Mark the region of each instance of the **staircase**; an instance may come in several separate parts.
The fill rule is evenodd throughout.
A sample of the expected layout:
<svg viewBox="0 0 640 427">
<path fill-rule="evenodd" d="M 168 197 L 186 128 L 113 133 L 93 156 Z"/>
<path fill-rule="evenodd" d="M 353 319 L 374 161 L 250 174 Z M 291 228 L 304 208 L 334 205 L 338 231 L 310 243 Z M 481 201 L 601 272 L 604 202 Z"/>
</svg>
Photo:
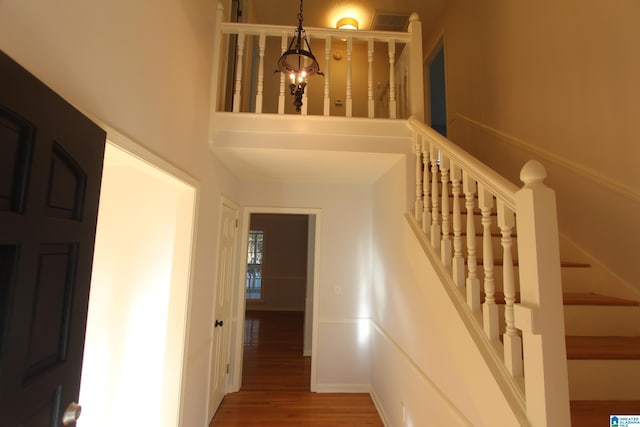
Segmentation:
<svg viewBox="0 0 640 427">
<path fill-rule="evenodd" d="M 484 356 L 505 393 L 521 403 L 512 406 L 515 412 L 522 410 L 526 413 L 523 423 L 535 426 L 563 425 L 588 426 L 609 425 L 609 415 L 640 415 L 640 297 L 628 290 L 587 255 L 569 241 L 559 242 L 554 193 L 543 184 L 547 173 L 539 162 L 529 162 L 522 170 L 521 177 L 525 185 L 520 189 L 432 130 L 410 118 L 414 134 L 416 161 L 416 198 L 414 212 L 408 215 L 409 222 L 436 268 L 454 304 L 480 349 L 489 349 Z"/>
<path fill-rule="evenodd" d="M 593 282 L 602 277 L 588 261 L 581 260 L 569 243 L 561 242 L 560 248 L 567 358 L 568 365 L 571 414 L 572 425 L 578 427 L 609 426 L 609 415 L 640 414 L 640 302 L 633 300 L 594 293 L 593 289 L 599 287 Z M 505 300 L 501 289 L 502 259 L 495 259 L 494 264 L 497 287 L 496 302 L 501 304 L 503 313 Z M 494 253 L 499 253 L 501 234 L 495 225 L 491 234 Z M 480 211 L 475 211 L 476 227 L 480 227 Z M 475 245 L 482 249 L 482 244 L 479 240 Z M 517 236 L 514 236 L 514 246 L 517 246 Z M 478 264 L 482 266 L 482 259 L 478 259 Z M 477 239 L 481 239 L 481 234 L 477 233 Z M 502 314 L 501 325 L 505 325 Z M 519 302 L 518 294 L 515 302 Z"/>
</svg>

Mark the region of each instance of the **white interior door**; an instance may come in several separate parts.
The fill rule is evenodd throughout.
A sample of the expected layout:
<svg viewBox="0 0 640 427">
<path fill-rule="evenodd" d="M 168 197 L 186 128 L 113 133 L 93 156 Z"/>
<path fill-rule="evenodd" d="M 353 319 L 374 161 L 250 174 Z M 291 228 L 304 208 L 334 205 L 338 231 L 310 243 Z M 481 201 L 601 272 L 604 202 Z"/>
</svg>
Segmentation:
<svg viewBox="0 0 640 427">
<path fill-rule="evenodd" d="M 237 235 L 237 224 L 238 212 L 236 208 L 230 206 L 225 203 L 222 207 L 220 223 L 220 236 L 216 280 L 216 292 L 214 313 L 215 317 L 212 327 L 211 350 L 209 420 L 211 420 L 226 393 L 230 358 L 231 297 L 232 293 Z"/>
</svg>

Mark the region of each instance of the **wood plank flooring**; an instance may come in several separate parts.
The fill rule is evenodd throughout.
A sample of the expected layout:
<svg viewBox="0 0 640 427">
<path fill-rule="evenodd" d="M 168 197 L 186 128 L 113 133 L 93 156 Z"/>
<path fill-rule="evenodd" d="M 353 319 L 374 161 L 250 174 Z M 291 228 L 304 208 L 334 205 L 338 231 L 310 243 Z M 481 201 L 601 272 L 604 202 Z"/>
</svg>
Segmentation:
<svg viewBox="0 0 640 427">
<path fill-rule="evenodd" d="M 303 357 L 303 313 L 248 311 L 246 316 L 243 369 L 243 383 L 240 392 L 230 394 L 225 397 L 212 422 L 209 427 L 253 426 L 270 427 L 279 426 L 337 427 L 384 426 L 368 394 L 310 393 L 310 357 Z"/>
<path fill-rule="evenodd" d="M 573 427 L 605 427 L 610 425 L 610 415 L 640 415 L 640 401 L 571 401 L 571 422 Z"/>
</svg>

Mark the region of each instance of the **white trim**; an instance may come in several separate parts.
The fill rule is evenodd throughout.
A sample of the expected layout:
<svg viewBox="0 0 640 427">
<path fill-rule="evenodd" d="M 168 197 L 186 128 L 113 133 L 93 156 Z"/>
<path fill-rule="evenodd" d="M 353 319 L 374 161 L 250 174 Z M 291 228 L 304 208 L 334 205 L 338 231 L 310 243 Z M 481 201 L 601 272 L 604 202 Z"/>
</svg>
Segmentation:
<svg viewBox="0 0 640 427">
<path fill-rule="evenodd" d="M 365 393 L 370 394 L 371 386 L 370 384 L 316 384 L 316 388 L 314 391 L 318 393 Z"/>
<path fill-rule="evenodd" d="M 318 320 L 318 323 L 325 324 L 350 324 L 359 323 L 364 320 L 367 321 L 371 321 L 371 317 L 350 317 L 348 318 L 322 318 Z"/>
<path fill-rule="evenodd" d="M 106 139 L 105 143 L 109 143 L 155 169 L 181 182 L 193 190 L 193 211 L 191 234 L 191 244 L 189 258 L 189 271 L 187 280 L 186 301 L 183 329 L 183 345 L 180 357 L 181 361 L 179 388 L 179 402 L 177 410 L 178 418 L 182 420 L 182 412 L 185 402 L 185 385 L 187 366 L 192 359 L 188 351 L 191 335 L 191 329 L 192 295 L 194 288 L 197 240 L 197 234 L 199 216 L 201 187 L 200 182 L 190 175 L 176 166 L 157 155 L 140 144 L 132 140 L 94 117 L 90 118 L 106 131 Z M 204 420 L 206 423 L 207 415 L 205 410 Z M 183 425 L 180 420 L 177 425 Z"/>
<path fill-rule="evenodd" d="M 385 427 L 391 427 L 392 424 L 379 399 L 373 387 L 371 387 L 370 395 L 378 413 Z"/>
<path fill-rule="evenodd" d="M 457 416 L 457 422 L 451 425 L 460 425 L 473 426 L 473 423 L 464 416 L 464 415 L 446 395 L 429 377 L 416 363 L 384 329 L 376 322 L 372 320 L 371 325 L 375 331 L 379 333 L 381 337 L 395 349 L 423 382 L 428 385 Z M 375 398 L 374 403 L 382 417 L 384 416 L 383 422 L 387 425 L 388 419 L 384 411 L 379 408 L 383 408 Z M 372 399 L 375 394 L 375 387 L 372 386 Z"/>
<path fill-rule="evenodd" d="M 473 127 L 477 128 L 481 131 L 496 138 L 504 143 L 512 145 L 546 159 L 590 180 L 594 183 L 602 186 L 618 194 L 636 202 L 640 202 L 640 194 L 633 188 L 621 182 L 615 180 L 592 169 L 579 164 L 568 159 L 541 148 L 507 133 L 501 131 L 460 114 L 456 114 L 448 124 L 453 124 L 457 120 L 464 122 Z"/>
<path fill-rule="evenodd" d="M 154 168 L 168 174 L 182 182 L 196 188 L 199 192 L 200 182 L 196 179 L 169 161 L 159 156 L 146 148 L 141 144 L 132 140 L 126 136 L 107 125 L 98 121 L 99 126 L 106 130 L 107 134 L 107 140 L 122 150 Z"/>
<path fill-rule="evenodd" d="M 311 391 L 317 391 L 317 384 L 318 324 L 317 318 L 319 297 L 320 269 L 320 263 L 321 209 L 313 208 L 254 207 L 243 207 L 241 230 L 241 236 L 249 235 L 250 215 L 256 213 L 295 214 L 315 216 L 316 226 L 314 240 L 315 244 L 314 257 L 314 273 L 312 330 L 311 369 L 310 387 Z M 245 285 L 244 278 L 246 274 L 246 263 L 241 255 L 238 260 L 239 266 L 239 274 L 237 279 L 236 300 L 236 315 L 233 319 L 235 330 L 231 332 L 235 337 L 235 356 L 231 363 L 231 368 L 234 373 L 228 391 L 239 391 L 242 383 L 243 339 L 244 328 L 243 324 L 245 308 L 244 289 Z M 247 254 L 247 239 L 241 239 L 241 253 Z"/>
</svg>

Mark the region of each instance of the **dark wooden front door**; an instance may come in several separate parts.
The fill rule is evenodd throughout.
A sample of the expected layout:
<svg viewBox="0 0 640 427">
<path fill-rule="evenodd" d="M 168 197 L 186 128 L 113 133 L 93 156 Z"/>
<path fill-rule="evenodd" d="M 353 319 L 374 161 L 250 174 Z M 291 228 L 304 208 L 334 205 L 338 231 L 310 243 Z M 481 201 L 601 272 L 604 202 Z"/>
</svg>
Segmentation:
<svg viewBox="0 0 640 427">
<path fill-rule="evenodd" d="M 0 51 L 0 427 L 38 427 L 61 426 L 63 414 L 67 405 L 78 400 L 88 301 L 105 139 L 105 132 Z"/>
</svg>

